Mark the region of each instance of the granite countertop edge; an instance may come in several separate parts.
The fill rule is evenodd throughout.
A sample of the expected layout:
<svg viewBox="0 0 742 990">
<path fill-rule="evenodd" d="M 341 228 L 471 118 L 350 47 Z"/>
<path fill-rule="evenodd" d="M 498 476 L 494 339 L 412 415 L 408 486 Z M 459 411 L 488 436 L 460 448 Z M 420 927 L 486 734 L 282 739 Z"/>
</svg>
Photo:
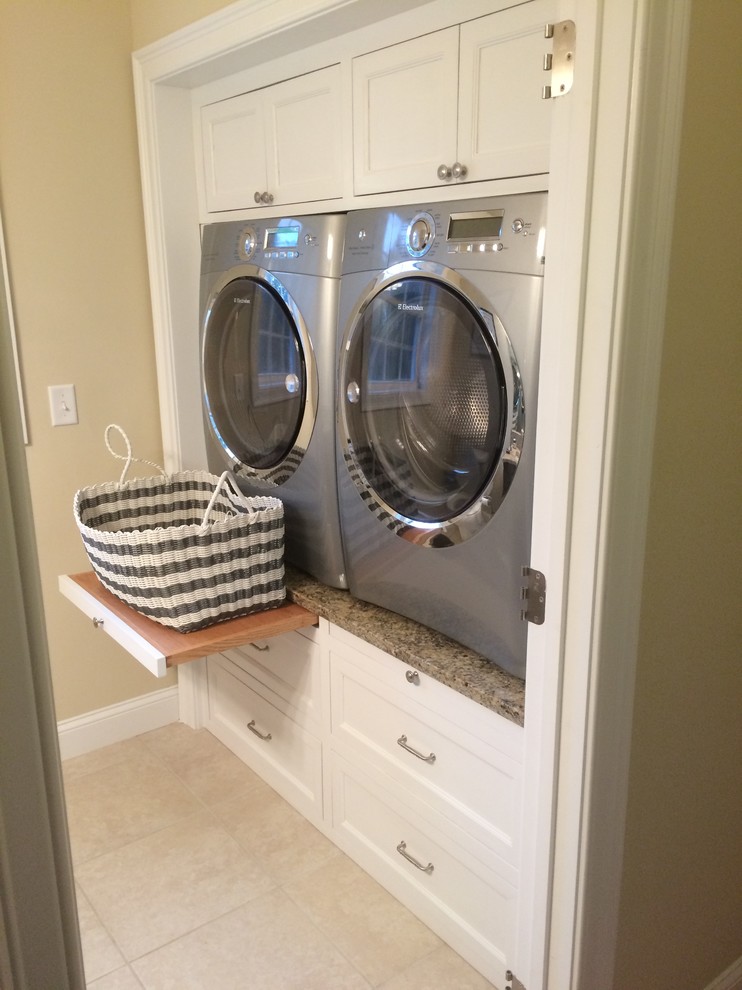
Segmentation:
<svg viewBox="0 0 742 990">
<path fill-rule="evenodd" d="M 523 680 L 507 672 L 482 656 L 443 635 L 420 624 L 382 608 L 356 599 L 349 592 L 327 586 L 296 568 L 286 566 L 287 598 L 370 644 L 393 656 L 520 726 L 524 725 L 525 685 Z"/>
</svg>

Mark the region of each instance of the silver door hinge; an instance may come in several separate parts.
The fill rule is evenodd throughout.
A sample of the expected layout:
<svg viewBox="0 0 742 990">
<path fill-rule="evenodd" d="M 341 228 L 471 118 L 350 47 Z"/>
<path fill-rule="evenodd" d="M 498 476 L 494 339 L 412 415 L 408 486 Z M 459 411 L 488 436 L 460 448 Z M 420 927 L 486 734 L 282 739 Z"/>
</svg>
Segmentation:
<svg viewBox="0 0 742 990">
<path fill-rule="evenodd" d="M 545 38 L 553 40 L 552 52 L 544 54 L 543 70 L 551 72 L 551 83 L 542 87 L 542 99 L 550 99 L 566 95 L 572 88 L 574 71 L 575 49 L 575 22 L 570 20 L 565 20 L 545 26 Z"/>
<path fill-rule="evenodd" d="M 522 576 L 527 579 L 526 585 L 521 588 L 521 600 L 525 603 L 520 614 L 521 620 L 540 625 L 544 623 L 545 617 L 546 582 L 544 574 L 525 565 L 522 569 Z"/>
<path fill-rule="evenodd" d="M 506 990 L 526 990 L 524 984 L 514 975 L 512 971 L 508 970 L 506 972 L 506 977 L 507 983 Z"/>
</svg>

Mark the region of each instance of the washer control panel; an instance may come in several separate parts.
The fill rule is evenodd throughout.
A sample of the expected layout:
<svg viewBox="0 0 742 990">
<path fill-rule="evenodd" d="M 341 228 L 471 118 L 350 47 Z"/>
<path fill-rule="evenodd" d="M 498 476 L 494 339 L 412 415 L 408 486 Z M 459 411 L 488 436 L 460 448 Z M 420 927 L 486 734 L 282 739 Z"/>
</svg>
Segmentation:
<svg viewBox="0 0 742 990">
<path fill-rule="evenodd" d="M 320 214 L 302 217 L 285 216 L 213 223 L 204 225 L 202 232 L 201 257 L 201 272 L 223 272 L 247 264 L 266 271 L 334 277 L 339 277 L 345 230 L 345 214 Z"/>
</svg>

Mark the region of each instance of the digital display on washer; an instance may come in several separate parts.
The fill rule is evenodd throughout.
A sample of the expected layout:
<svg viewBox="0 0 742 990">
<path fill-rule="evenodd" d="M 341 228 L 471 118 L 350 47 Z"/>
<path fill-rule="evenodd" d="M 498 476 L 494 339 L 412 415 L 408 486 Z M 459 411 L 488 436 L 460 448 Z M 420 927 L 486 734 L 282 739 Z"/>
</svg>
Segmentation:
<svg viewBox="0 0 742 990">
<path fill-rule="evenodd" d="M 300 226 L 282 226 L 275 228 L 269 228 L 265 230 L 264 250 L 283 248 L 292 248 L 297 246 L 299 237 L 300 230 Z"/>
<path fill-rule="evenodd" d="M 501 237 L 504 211 L 487 211 L 480 212 L 450 215 L 447 236 L 448 240 L 469 240 L 497 239 Z"/>
</svg>

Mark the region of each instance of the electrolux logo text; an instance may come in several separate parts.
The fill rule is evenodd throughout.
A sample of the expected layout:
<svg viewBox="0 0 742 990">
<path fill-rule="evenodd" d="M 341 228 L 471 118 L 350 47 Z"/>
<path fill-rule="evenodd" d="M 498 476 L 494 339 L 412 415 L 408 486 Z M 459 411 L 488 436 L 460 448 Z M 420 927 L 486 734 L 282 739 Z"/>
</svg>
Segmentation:
<svg viewBox="0 0 742 990">
<path fill-rule="evenodd" d="M 398 303 L 398 310 L 404 311 L 408 311 L 423 312 L 424 308 L 421 304 L 416 304 Z"/>
</svg>

